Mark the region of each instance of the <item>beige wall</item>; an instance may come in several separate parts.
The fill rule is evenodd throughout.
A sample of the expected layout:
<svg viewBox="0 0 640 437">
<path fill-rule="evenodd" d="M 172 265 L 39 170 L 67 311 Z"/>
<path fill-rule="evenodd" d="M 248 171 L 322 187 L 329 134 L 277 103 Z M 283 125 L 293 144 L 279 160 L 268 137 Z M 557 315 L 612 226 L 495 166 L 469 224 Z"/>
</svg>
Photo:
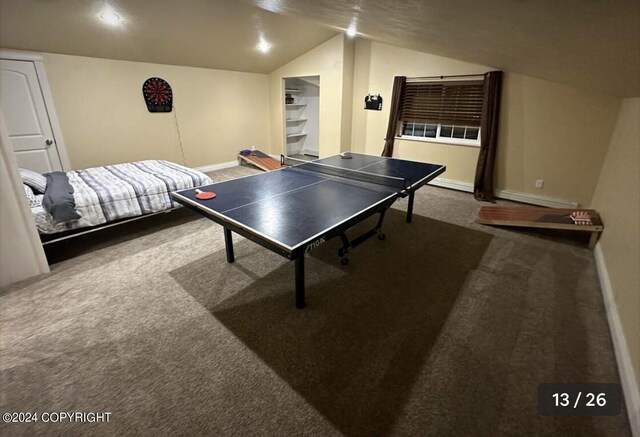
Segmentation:
<svg viewBox="0 0 640 437">
<path fill-rule="evenodd" d="M 50 54 L 46 54 L 46 66 L 56 106 L 73 168 L 79 168 L 117 162 L 156 158 L 182 162 L 174 116 L 177 118 L 188 166 L 196 167 L 234 160 L 239 149 L 253 146 L 278 154 L 284 151 L 282 91 L 284 77 L 320 75 L 319 143 L 321 155 L 325 157 L 348 149 L 377 155 L 381 152 L 387 125 L 393 77 L 397 75 L 420 76 L 481 73 L 491 68 L 361 39 L 351 40 L 340 34 L 267 75 Z M 620 103 L 618 99 L 530 77 L 506 73 L 504 81 L 496 174 L 496 188 L 589 204 L 608 145 Z M 447 164 L 446 179 L 469 183 L 473 181 L 478 148 L 397 139 L 395 157 Z M 162 76 L 173 86 L 176 112 L 153 115 L 146 110 L 140 91 L 142 83 L 150 76 Z M 385 100 L 382 111 L 364 111 L 362 100 L 367 93 L 380 93 Z M 544 189 L 533 188 L 536 179 L 545 179 Z"/>
<path fill-rule="evenodd" d="M 284 153 L 283 96 L 283 79 L 289 77 L 320 76 L 319 117 L 319 152 L 321 156 L 330 156 L 338 153 L 342 150 L 343 129 L 350 129 L 350 118 L 343 122 L 343 110 L 348 109 L 343 106 L 344 93 L 349 87 L 348 83 L 344 88 L 345 66 L 344 58 L 345 50 L 345 38 L 344 34 L 339 34 L 301 56 L 270 73 L 269 77 L 270 83 L 271 153 L 277 154 Z"/>
<path fill-rule="evenodd" d="M 619 106 L 619 99 L 521 75 L 507 73 L 504 78 L 496 174 L 496 188 L 589 204 L 607 148 Z M 394 75 L 425 76 L 482 73 L 494 68 L 468 63 L 366 40 L 358 40 L 356 44 L 356 57 L 352 145 L 353 150 L 374 154 L 381 153 L 386 132 Z M 478 148 L 416 141 L 397 140 L 394 156 L 404 158 L 446 164 L 448 169 L 443 178 L 469 183 L 473 183 Z M 364 111 L 360 102 L 366 93 L 380 93 L 384 100 L 383 111 Z M 535 179 L 545 179 L 544 189 L 534 188 Z"/>
<path fill-rule="evenodd" d="M 355 40 L 351 38 L 344 38 L 343 63 L 343 76 L 342 99 L 341 141 L 340 151 L 342 152 L 351 150 L 352 123 L 353 103 L 354 66 L 355 58 Z"/>
<path fill-rule="evenodd" d="M 144 159 L 165 159 L 182 163 L 175 120 L 176 116 L 188 166 L 195 167 L 235 160 L 239 150 L 253 146 L 269 151 L 268 75 L 101 59 L 66 55 L 46 54 L 45 59 L 49 81 L 72 167 L 77 168 Z M 149 113 L 142 97 L 141 86 L 152 75 L 166 79 L 173 88 L 175 113 Z"/>
<path fill-rule="evenodd" d="M 522 75 L 506 74 L 504 80 L 496 175 L 496 186 L 500 188 L 578 202 L 582 205 L 589 205 L 596 186 L 601 167 L 607 151 L 620 105 L 620 99 L 590 92 Z M 534 189 L 535 179 L 544 179 L 544 189 Z"/>
<path fill-rule="evenodd" d="M 600 212 L 605 226 L 600 242 L 602 252 L 611 283 L 614 298 L 636 376 L 636 380 L 640 382 L 640 98 L 623 100 L 622 106 L 595 192 L 592 206 Z"/>
<path fill-rule="evenodd" d="M 364 97 L 370 93 L 371 53 L 371 42 L 360 38 L 355 39 L 354 68 L 353 73 L 352 120 L 351 150 L 355 152 L 366 153 L 366 145 L 367 123 L 370 111 L 364 110 Z M 390 104 L 390 100 L 383 100 L 383 107 Z"/>
</svg>

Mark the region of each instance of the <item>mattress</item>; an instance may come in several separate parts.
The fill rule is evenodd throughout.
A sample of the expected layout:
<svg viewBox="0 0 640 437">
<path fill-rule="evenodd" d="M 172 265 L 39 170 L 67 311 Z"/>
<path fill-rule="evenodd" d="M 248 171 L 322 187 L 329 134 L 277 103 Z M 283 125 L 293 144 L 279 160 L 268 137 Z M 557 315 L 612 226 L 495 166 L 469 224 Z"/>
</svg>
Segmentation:
<svg viewBox="0 0 640 437">
<path fill-rule="evenodd" d="M 172 162 L 161 160 L 147 160 L 135 162 L 111 165 L 67 172 L 66 174 L 74 192 L 75 210 L 81 217 L 77 220 L 66 223 L 54 223 L 53 219 L 42 206 L 31 208 L 39 232 L 43 234 L 57 233 L 82 228 L 96 226 L 118 220 L 159 212 L 180 206 L 171 199 L 170 192 L 211 184 L 212 180 L 206 174 Z"/>
</svg>

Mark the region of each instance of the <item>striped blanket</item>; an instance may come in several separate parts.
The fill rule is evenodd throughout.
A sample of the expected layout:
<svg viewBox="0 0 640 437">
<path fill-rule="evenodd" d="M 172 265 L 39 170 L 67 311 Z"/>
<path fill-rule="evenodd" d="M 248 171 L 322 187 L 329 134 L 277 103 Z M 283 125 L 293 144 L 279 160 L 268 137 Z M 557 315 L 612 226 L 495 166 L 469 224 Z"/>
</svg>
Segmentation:
<svg viewBox="0 0 640 437">
<path fill-rule="evenodd" d="M 67 172 L 67 176 L 74 191 L 73 195 L 77 213 L 82 217 L 74 222 L 63 224 L 55 224 L 41 206 L 32 209 L 39 232 L 46 234 L 61 232 L 74 229 L 99 225 L 117 220 L 158 212 L 180 206 L 171 199 L 169 192 L 211 184 L 212 180 L 203 173 L 168 161 L 158 160 L 143 161 L 105 166 Z"/>
</svg>

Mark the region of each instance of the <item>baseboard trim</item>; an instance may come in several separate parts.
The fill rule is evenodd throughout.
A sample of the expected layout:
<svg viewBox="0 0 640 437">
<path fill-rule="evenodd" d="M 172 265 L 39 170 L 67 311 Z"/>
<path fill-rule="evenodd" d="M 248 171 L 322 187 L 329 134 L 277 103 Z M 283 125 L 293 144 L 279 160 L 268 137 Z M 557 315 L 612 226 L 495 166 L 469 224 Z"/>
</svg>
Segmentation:
<svg viewBox="0 0 640 437">
<path fill-rule="evenodd" d="M 499 198 L 519 202 L 554 208 L 576 208 L 580 205 L 578 203 L 565 200 L 536 195 L 527 193 L 518 192 L 510 190 L 496 190 L 495 195 Z"/>
<path fill-rule="evenodd" d="M 595 260 L 605 307 L 620 377 L 630 424 L 632 435 L 636 437 L 640 437 L 640 388 L 638 385 L 632 365 L 626 340 L 623 332 L 622 327 L 614 298 L 613 291 L 601 246 L 601 243 L 597 243 L 594 252 Z"/>
<path fill-rule="evenodd" d="M 495 195 L 497 198 L 541 206 L 560 208 L 575 208 L 579 206 L 578 203 L 568 201 L 561 199 L 557 199 L 509 190 L 496 190 Z M 442 178 L 435 178 L 430 184 L 435 186 L 467 192 L 473 193 L 473 185 L 472 183 L 453 180 Z"/>
<path fill-rule="evenodd" d="M 436 178 L 430 182 L 430 185 L 466 192 L 473 193 L 473 184 L 466 182 L 459 181 L 442 178 Z"/>
<path fill-rule="evenodd" d="M 301 153 L 304 155 L 307 155 L 318 156 L 318 150 L 306 148 L 303 148 Z"/>
<path fill-rule="evenodd" d="M 208 165 L 194 168 L 194 169 L 204 173 L 233 167 L 239 165 L 237 160 L 233 160 L 235 161 L 230 161 L 221 163 Z"/>
</svg>

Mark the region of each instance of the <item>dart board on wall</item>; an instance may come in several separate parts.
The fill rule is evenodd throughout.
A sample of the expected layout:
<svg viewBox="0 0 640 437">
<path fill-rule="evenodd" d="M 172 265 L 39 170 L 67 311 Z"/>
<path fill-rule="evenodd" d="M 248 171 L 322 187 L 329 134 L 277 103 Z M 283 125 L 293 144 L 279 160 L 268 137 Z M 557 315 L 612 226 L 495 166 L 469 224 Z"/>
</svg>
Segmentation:
<svg viewBox="0 0 640 437">
<path fill-rule="evenodd" d="M 142 88 L 143 96 L 149 112 L 171 112 L 172 108 L 172 90 L 169 84 L 163 79 L 156 77 L 152 77 L 145 81 Z"/>
</svg>

